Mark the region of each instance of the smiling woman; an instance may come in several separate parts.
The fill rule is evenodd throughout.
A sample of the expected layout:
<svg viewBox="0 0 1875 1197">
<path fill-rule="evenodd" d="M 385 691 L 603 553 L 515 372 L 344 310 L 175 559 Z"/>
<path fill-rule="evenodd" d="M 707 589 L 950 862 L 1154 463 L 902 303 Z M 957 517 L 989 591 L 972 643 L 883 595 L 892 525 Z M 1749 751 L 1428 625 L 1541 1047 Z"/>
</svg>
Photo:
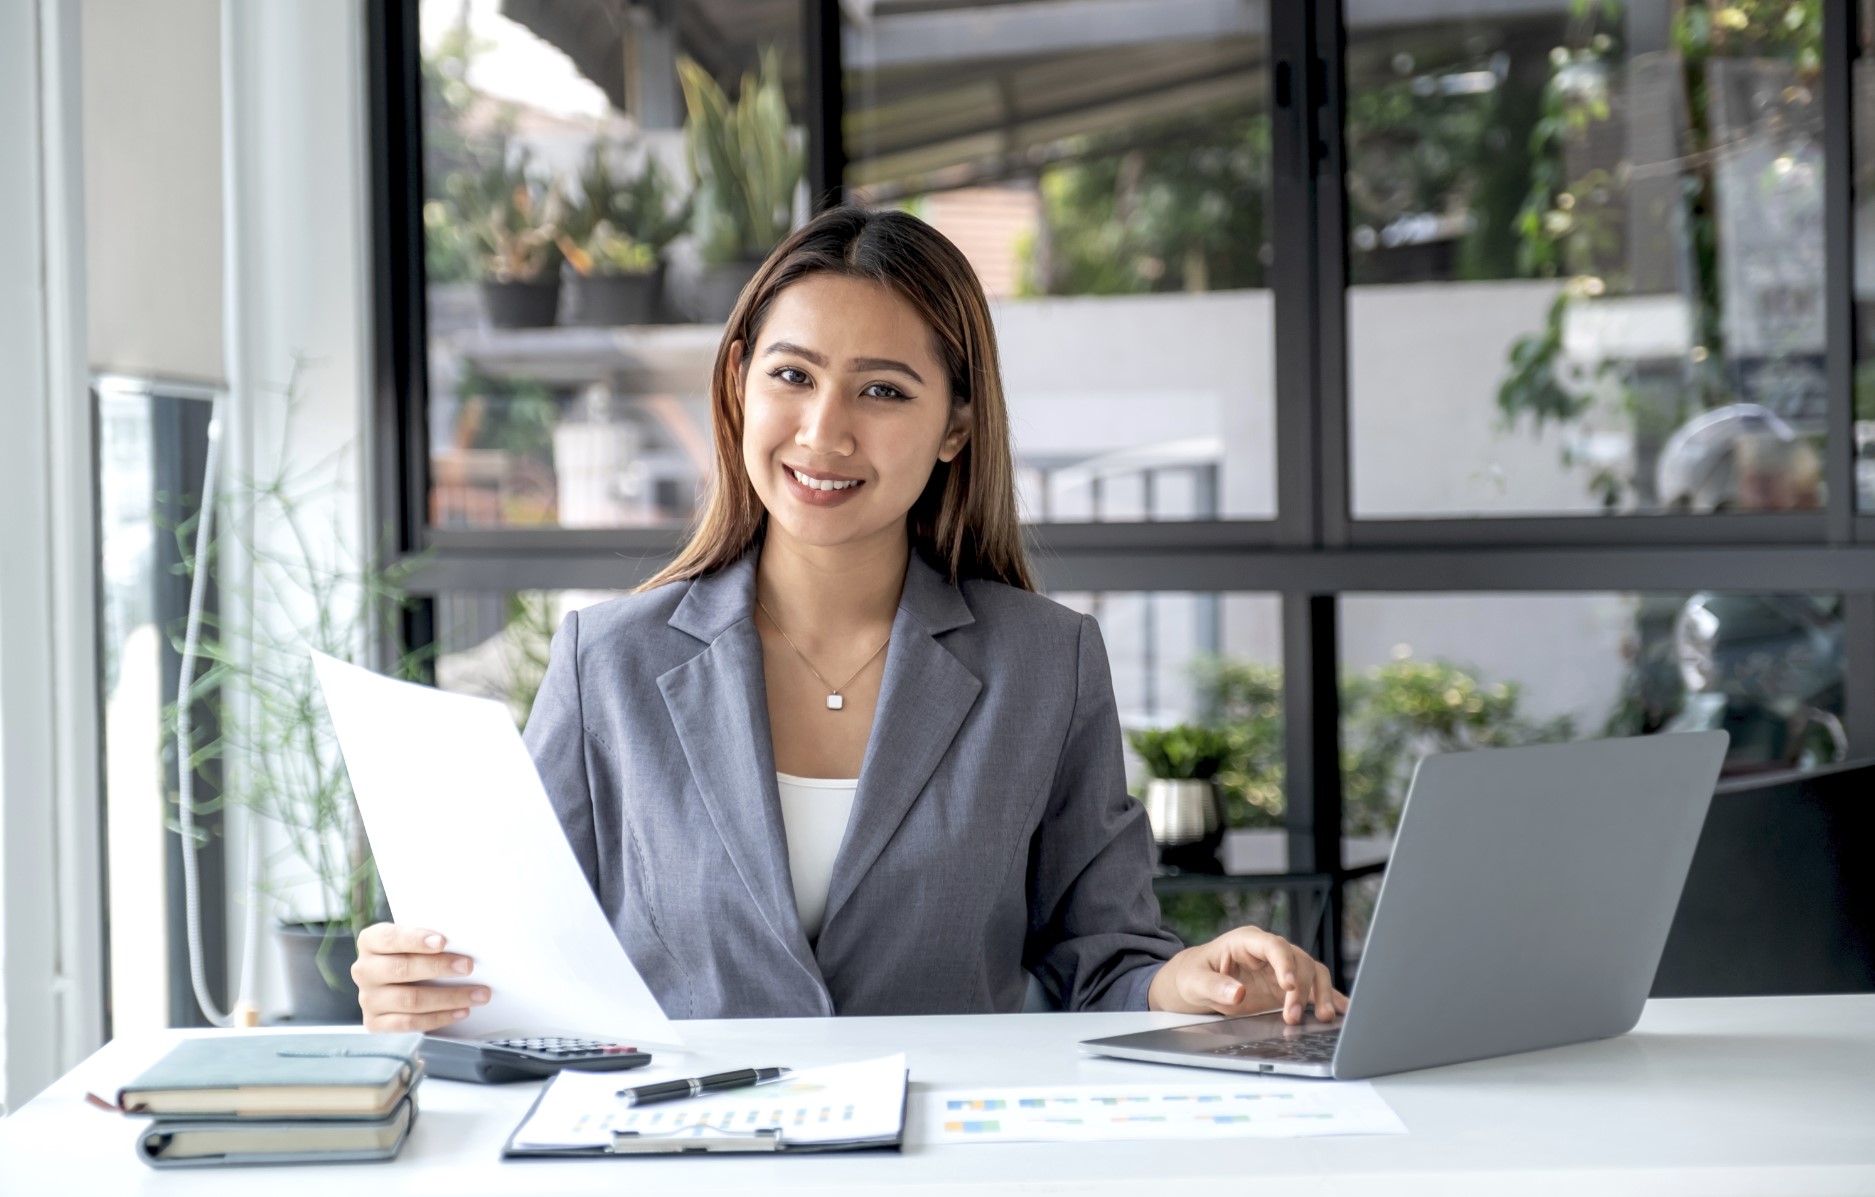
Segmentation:
<svg viewBox="0 0 1875 1197">
<path fill-rule="evenodd" d="M 1278 936 L 1247 926 L 1185 951 L 1159 921 L 1144 811 L 1127 793 L 1107 654 L 1096 621 L 1035 593 L 1018 531 L 1009 435 L 989 308 L 971 266 L 948 240 L 908 214 L 835 208 L 802 227 L 777 249 L 742 294 L 723 336 L 710 388 L 718 469 L 707 507 L 689 544 L 668 568 L 632 594 L 570 613 L 560 629 L 524 735 L 581 866 L 631 958 L 672 1017 L 1002 1012 L 1023 1009 L 1032 981 L 1060 1008 L 1307 1013 L 1332 1019 L 1343 1007 L 1326 968 Z M 473 968 L 430 930 L 382 925 L 361 937 L 357 976 L 368 1027 L 428 1029 L 460 1019 L 487 990 L 423 982 Z"/>
<path fill-rule="evenodd" d="M 975 575 L 1034 590 L 1021 544 L 1013 485 L 1014 472 L 994 326 L 974 271 L 955 245 L 920 220 L 900 213 L 839 208 L 804 226 L 782 244 L 754 277 L 727 322 L 711 382 L 717 480 L 695 536 L 669 567 L 640 587 L 640 591 L 722 567 L 748 547 L 766 517 L 809 544 L 832 535 L 847 543 L 904 535 L 943 567 L 952 581 Z M 797 479 L 790 470 L 814 479 L 861 482 L 849 492 L 827 492 Z M 810 522 L 812 511 L 852 505 L 837 526 Z"/>
</svg>

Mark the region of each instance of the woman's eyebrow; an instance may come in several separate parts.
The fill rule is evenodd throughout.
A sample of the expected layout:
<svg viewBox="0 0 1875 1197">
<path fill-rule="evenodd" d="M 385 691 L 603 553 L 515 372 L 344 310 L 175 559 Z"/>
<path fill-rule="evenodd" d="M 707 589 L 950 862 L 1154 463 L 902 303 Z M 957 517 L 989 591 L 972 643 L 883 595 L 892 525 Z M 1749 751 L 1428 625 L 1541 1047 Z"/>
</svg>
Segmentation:
<svg viewBox="0 0 1875 1197">
<path fill-rule="evenodd" d="M 849 365 L 852 370 L 884 370 L 902 373 L 923 386 L 924 380 L 918 372 L 903 362 L 893 359 L 863 357 L 851 359 Z M 803 346 L 788 342 L 773 342 L 763 352 L 763 357 L 784 354 L 798 356 L 818 366 L 824 367 L 828 364 L 825 356 Z"/>
</svg>

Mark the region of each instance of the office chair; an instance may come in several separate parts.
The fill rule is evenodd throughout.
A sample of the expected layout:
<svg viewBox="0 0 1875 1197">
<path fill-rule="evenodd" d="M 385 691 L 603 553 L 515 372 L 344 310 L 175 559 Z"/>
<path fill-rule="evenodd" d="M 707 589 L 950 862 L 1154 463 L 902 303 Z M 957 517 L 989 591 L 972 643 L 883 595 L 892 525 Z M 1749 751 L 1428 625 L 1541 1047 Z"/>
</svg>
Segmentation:
<svg viewBox="0 0 1875 1197">
<path fill-rule="evenodd" d="M 1651 991 L 1654 997 L 1727 996 L 1875 992 L 1875 788 L 1875 760 L 1834 766 L 1807 775 L 1733 781 L 1718 786 Z"/>
</svg>

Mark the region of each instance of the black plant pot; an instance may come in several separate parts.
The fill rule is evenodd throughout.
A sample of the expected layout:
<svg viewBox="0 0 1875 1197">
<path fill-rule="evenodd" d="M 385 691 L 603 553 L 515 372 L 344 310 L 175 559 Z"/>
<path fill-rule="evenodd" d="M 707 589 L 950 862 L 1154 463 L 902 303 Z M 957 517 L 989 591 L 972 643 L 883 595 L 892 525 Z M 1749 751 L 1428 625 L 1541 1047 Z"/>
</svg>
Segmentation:
<svg viewBox="0 0 1875 1197">
<path fill-rule="evenodd" d="M 696 279 L 690 305 L 694 319 L 706 323 L 723 323 L 731 315 L 741 294 L 763 263 L 759 258 L 704 266 Z"/>
<path fill-rule="evenodd" d="M 319 954 L 326 937 L 326 924 L 281 924 L 278 929 L 294 1023 L 359 1023 L 362 1019 L 358 991 L 349 971 L 356 959 L 356 942 L 349 932 L 333 932 L 326 963 L 338 986 L 330 985 L 320 971 Z"/>
<path fill-rule="evenodd" d="M 560 280 L 558 274 L 537 280 L 503 282 L 491 280 L 483 280 L 480 285 L 488 322 L 492 327 L 507 329 L 545 327 L 555 325 L 560 291 Z"/>
<path fill-rule="evenodd" d="M 567 323 L 576 325 L 610 327 L 658 322 L 664 271 L 661 265 L 655 272 L 641 275 L 571 275 L 568 281 Z"/>
</svg>

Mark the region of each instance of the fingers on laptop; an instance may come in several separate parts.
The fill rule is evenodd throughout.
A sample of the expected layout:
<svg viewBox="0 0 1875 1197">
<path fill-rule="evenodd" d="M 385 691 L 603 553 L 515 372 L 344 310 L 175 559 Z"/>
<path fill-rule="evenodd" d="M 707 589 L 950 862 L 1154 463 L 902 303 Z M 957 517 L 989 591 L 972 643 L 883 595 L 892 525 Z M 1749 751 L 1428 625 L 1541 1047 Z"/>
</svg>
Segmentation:
<svg viewBox="0 0 1875 1197">
<path fill-rule="evenodd" d="M 1229 1013 L 1246 1013 L 1268 1009 L 1279 1000 L 1285 1022 L 1300 1023 L 1312 1007 L 1319 1019 L 1326 1020 L 1346 1010 L 1346 998 L 1334 989 L 1331 972 L 1306 952 L 1280 936 L 1258 928 L 1238 928 L 1212 942 L 1222 951 L 1214 966 L 1218 971 L 1244 981 L 1240 999 Z"/>
</svg>

